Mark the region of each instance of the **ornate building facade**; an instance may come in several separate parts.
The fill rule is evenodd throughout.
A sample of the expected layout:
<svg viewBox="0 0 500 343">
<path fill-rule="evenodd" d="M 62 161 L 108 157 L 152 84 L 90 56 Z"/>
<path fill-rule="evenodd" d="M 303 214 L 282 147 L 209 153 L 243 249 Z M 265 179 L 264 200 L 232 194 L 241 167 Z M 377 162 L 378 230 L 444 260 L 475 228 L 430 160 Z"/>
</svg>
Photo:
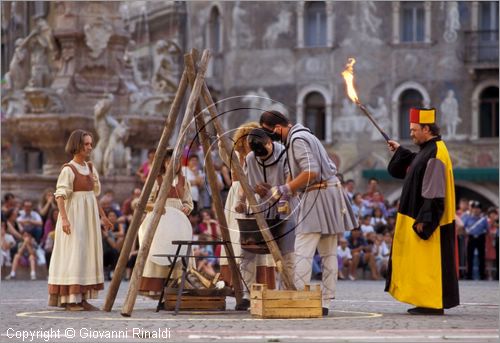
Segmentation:
<svg viewBox="0 0 500 343">
<path fill-rule="evenodd" d="M 359 96 L 391 138 L 409 146 L 408 109 L 413 106 L 435 107 L 438 112 L 438 121 L 454 162 L 457 195 L 481 200 L 488 204 L 498 205 L 499 123 L 498 92 L 498 1 L 490 1 L 344 2 L 329 1 L 267 2 L 214 1 L 164 2 L 132 1 L 123 3 L 120 9 L 126 27 L 134 44 L 128 48 L 137 60 L 137 72 L 144 81 L 153 77 L 155 43 L 159 40 L 174 41 L 181 50 L 210 48 L 213 54 L 207 81 L 216 99 L 226 127 L 231 129 L 246 121 L 257 119 L 262 109 L 271 108 L 285 111 L 293 120 L 307 126 L 324 142 L 345 178 L 354 178 L 361 190 L 368 177 L 378 177 L 388 199 L 397 199 L 402 184 L 391 179 L 385 170 L 390 156 L 384 141 L 368 120 L 347 98 L 341 73 L 349 57 L 356 58 L 356 84 Z M 53 6 L 46 10 L 49 18 Z M 181 53 L 176 62 L 181 65 Z"/>
</svg>

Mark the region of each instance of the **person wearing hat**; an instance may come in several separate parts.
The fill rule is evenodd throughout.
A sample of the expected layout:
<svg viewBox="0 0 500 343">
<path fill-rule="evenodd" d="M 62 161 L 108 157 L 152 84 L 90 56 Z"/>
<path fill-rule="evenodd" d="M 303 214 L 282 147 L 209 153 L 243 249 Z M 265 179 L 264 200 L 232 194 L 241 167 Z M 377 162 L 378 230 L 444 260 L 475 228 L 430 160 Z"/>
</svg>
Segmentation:
<svg viewBox="0 0 500 343">
<path fill-rule="evenodd" d="M 488 218 L 483 215 L 481 203 L 478 201 L 474 200 L 470 202 L 470 213 L 463 215 L 462 218 L 464 229 L 467 235 L 467 279 L 472 280 L 473 276 L 474 253 L 477 248 L 479 263 L 479 275 L 481 280 L 486 279 L 485 266 L 485 251 L 486 236 L 488 232 Z"/>
<path fill-rule="evenodd" d="M 249 184 L 256 193 L 259 206 L 258 212 L 262 213 L 267 219 L 278 219 L 285 222 L 276 227 L 270 227 L 275 233 L 276 242 L 283 257 L 283 266 L 287 271 L 289 275 L 293 275 L 294 269 L 295 215 L 290 209 L 296 207 L 296 199 L 292 198 L 282 206 L 280 202 L 273 199 L 270 189 L 274 185 L 280 185 L 285 182 L 289 174 L 289 170 L 287 165 L 285 148 L 282 144 L 272 141 L 265 131 L 260 128 L 254 128 L 249 133 L 246 138 L 250 151 L 246 157 L 245 170 Z M 271 255 L 260 255 L 247 251 L 243 247 L 240 267 L 244 281 L 249 286 L 259 280 L 259 263 L 262 264 L 262 257 L 267 257 L 267 264 L 274 264 Z M 245 199 L 241 197 L 235 211 L 242 212 L 246 208 Z M 273 273 L 265 278 L 269 289 L 275 283 L 274 268 Z M 250 306 L 250 295 L 248 291 L 244 291 L 244 301 L 241 306 Z M 280 289 L 286 289 L 281 279 Z"/>
<path fill-rule="evenodd" d="M 451 160 L 445 144 L 441 139 L 439 127 L 436 123 L 436 109 L 412 108 L 410 112 L 410 135 L 414 144 L 419 147 L 419 152 L 415 153 L 403 147 L 397 141 L 388 140 L 388 147 L 394 154 L 388 166 L 389 173 L 394 177 L 404 180 L 396 222 L 395 230 L 385 289 L 397 300 L 414 305 L 408 312 L 415 315 L 443 315 L 445 310 L 459 305 L 458 271 L 456 250 L 454 181 Z"/>
</svg>

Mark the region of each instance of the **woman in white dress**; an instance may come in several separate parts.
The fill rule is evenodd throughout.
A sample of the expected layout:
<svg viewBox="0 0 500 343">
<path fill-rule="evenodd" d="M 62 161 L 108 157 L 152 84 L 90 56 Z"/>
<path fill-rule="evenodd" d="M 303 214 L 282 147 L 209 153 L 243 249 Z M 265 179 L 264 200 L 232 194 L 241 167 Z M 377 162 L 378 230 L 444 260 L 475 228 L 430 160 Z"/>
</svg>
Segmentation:
<svg viewBox="0 0 500 343">
<path fill-rule="evenodd" d="M 172 207 L 181 211 L 187 216 L 193 209 L 193 202 L 191 194 L 191 188 L 189 182 L 179 169 L 174 179 L 165 204 L 165 208 Z M 169 270 L 169 266 L 156 264 L 148 258 L 145 263 L 145 265 L 139 288 L 139 291 L 143 294 L 153 296 L 160 294 L 162 290 L 164 282 Z M 192 225 L 180 226 L 173 225 L 171 220 L 168 215 L 162 215 L 155 234 L 154 240 L 160 239 L 170 241 L 175 240 L 192 239 Z M 139 229 L 139 243 L 142 244 L 143 238 L 153 216 L 152 205 L 156 200 L 160 187 L 165 175 L 168 164 L 170 161 L 173 153 L 173 149 L 167 149 L 164 161 L 158 177 L 152 191 L 146 211 L 148 212 Z M 168 237 L 159 237 L 160 227 L 164 227 L 168 233 Z"/>
<path fill-rule="evenodd" d="M 87 299 L 97 298 L 98 291 L 104 289 L 102 238 L 101 233 L 100 214 L 105 229 L 111 228 L 111 224 L 98 204 L 96 197 L 100 192 L 100 186 L 98 174 L 91 162 L 85 162 L 90 156 L 93 142 L 91 134 L 82 130 L 74 130 L 69 138 L 65 150 L 73 155 L 73 159 L 68 163 L 64 165 L 58 179 L 55 196 L 59 211 L 59 218 L 56 225 L 54 246 L 49 269 L 48 285 L 49 297 L 49 306 L 64 306 L 68 310 L 98 310 L 98 308 L 88 303 Z"/>
</svg>

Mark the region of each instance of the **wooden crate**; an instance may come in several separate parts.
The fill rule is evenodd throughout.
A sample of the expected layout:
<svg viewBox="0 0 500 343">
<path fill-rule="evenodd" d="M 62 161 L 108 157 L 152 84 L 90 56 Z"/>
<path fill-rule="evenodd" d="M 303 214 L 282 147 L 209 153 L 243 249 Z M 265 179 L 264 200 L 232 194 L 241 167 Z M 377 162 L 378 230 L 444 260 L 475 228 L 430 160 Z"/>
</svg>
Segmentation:
<svg viewBox="0 0 500 343">
<path fill-rule="evenodd" d="M 182 295 L 180 306 L 179 310 L 225 310 L 226 306 L 225 296 L 202 296 L 186 295 Z M 166 309 L 170 311 L 175 309 L 177 294 L 166 294 L 166 301 L 165 305 Z"/>
<path fill-rule="evenodd" d="M 304 290 L 299 291 L 285 290 L 269 290 L 265 284 L 253 284 L 251 288 L 250 299 L 251 297 L 251 315 L 262 318 L 318 318 L 322 317 L 322 309 L 321 290 L 319 285 L 312 286 L 306 285 Z"/>
</svg>

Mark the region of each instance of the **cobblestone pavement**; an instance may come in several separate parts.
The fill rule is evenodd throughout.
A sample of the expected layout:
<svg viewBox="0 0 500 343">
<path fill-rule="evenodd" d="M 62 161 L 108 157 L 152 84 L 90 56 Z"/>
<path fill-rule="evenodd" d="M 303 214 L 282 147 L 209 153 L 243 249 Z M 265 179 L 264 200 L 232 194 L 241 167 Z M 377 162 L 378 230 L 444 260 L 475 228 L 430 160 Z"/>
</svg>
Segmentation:
<svg viewBox="0 0 500 343">
<path fill-rule="evenodd" d="M 194 342 L 221 341 L 254 342 L 322 342 L 335 341 L 356 342 L 363 341 L 388 342 L 411 341 L 431 342 L 448 341 L 466 342 L 499 341 L 499 282 L 472 281 L 460 282 L 461 306 L 447 311 L 445 316 L 411 316 L 405 312 L 410 306 L 395 301 L 388 294 L 383 292 L 384 283 L 380 281 L 342 281 L 338 283 L 337 298 L 332 304 L 329 316 L 321 319 L 271 320 L 253 318 L 246 312 L 234 312 L 234 298 L 227 299 L 227 311 L 214 313 L 204 312 L 195 313 L 189 312 L 175 316 L 168 312 L 154 313 L 156 302 L 141 296 L 137 298 L 135 309 L 130 318 L 121 317 L 120 312 L 129 283 L 122 283 L 113 312 L 68 312 L 47 307 L 46 281 L 35 281 L 2 281 L 0 288 L 0 342 L 20 342 L 24 333 L 24 341 L 41 342 L 111 342 L 124 341 L 147 342 L 151 341 Z M 108 285 L 99 299 L 92 302 L 102 307 Z M 112 333 L 116 338 L 105 338 Z"/>
</svg>

